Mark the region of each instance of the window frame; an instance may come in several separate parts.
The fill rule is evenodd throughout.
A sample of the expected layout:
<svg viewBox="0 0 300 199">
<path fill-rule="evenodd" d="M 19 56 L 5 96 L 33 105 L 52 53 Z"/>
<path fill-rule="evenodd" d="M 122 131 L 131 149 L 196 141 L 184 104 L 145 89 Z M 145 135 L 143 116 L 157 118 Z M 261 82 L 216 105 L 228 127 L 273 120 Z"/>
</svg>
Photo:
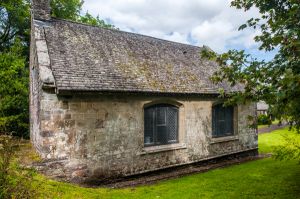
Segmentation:
<svg viewBox="0 0 300 199">
<path fill-rule="evenodd" d="M 169 145 L 179 143 L 179 114 L 180 110 L 179 107 L 173 104 L 165 103 L 157 103 L 155 104 L 151 104 L 148 106 L 144 107 L 144 147 L 157 146 Z M 158 108 L 160 108 L 163 107 L 167 109 L 171 108 L 171 109 L 175 110 L 176 118 L 175 124 L 174 124 L 176 128 L 176 140 L 169 140 L 169 134 L 168 123 L 170 119 L 168 119 L 167 114 L 167 110 L 165 110 L 165 124 L 159 124 L 157 120 Z M 152 114 L 153 118 L 152 119 L 153 125 L 152 129 L 153 133 L 153 142 L 149 143 L 146 143 L 146 118 L 147 110 L 152 110 L 150 109 L 154 109 Z M 158 129 L 156 128 L 160 126 L 164 126 L 168 129 L 165 130 L 167 131 L 165 136 L 167 137 L 167 141 L 162 143 L 158 141 L 159 133 Z"/>
<path fill-rule="evenodd" d="M 218 138 L 234 136 L 236 133 L 236 129 L 235 125 L 236 121 L 235 122 L 236 112 L 236 106 L 232 106 L 232 105 L 223 107 L 225 106 L 224 105 L 223 103 L 216 103 L 212 105 L 212 126 L 212 138 Z M 231 133 L 219 133 L 221 132 L 217 129 L 220 129 L 220 127 L 216 128 L 216 120 L 220 120 L 217 118 L 217 114 L 215 112 L 217 108 L 217 107 L 221 107 L 223 110 L 224 111 L 228 110 L 230 107 L 231 115 L 231 120 L 230 118 L 231 126 Z M 227 122 L 225 116 L 226 118 L 226 111 L 225 113 L 223 112 L 222 114 L 225 114 L 224 119 L 224 128 L 226 129 Z"/>
</svg>

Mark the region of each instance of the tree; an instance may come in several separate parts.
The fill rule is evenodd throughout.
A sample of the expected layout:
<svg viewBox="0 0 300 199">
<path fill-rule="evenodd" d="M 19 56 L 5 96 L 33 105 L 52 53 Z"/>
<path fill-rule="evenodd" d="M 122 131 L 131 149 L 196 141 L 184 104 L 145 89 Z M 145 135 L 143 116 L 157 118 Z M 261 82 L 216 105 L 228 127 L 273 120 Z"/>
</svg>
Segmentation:
<svg viewBox="0 0 300 199">
<path fill-rule="evenodd" d="M 271 0 L 235 0 L 230 4 L 239 9 L 244 8 L 246 11 L 255 6 L 260 10 L 261 18 L 251 18 L 239 28 L 241 30 L 247 27 L 260 28 L 261 34 L 255 37 L 255 41 L 260 43 L 259 49 L 266 51 L 278 51 L 273 60 L 267 62 L 256 59 L 247 54 L 243 51 L 231 50 L 225 53 L 218 55 L 211 51 L 203 51 L 202 56 L 208 57 L 217 61 L 220 65 L 220 70 L 213 75 L 212 80 L 217 83 L 226 80 L 230 85 L 243 84 L 244 90 L 237 93 L 223 93 L 230 97 L 230 102 L 244 102 L 248 100 L 256 101 L 263 100 L 267 102 L 271 107 L 272 114 L 276 115 L 279 119 L 283 118 L 289 121 L 293 127 L 300 128 L 300 70 L 299 66 L 300 62 L 300 2 L 295 0 L 269 1 Z"/>
<path fill-rule="evenodd" d="M 21 44 L 20 40 L 17 39 L 13 45 L 10 49 L 0 53 L 0 115 L 0 133 L 10 132 L 14 135 L 25 137 L 28 137 L 28 129 L 29 125 L 28 114 L 28 69 L 25 67 L 26 59 L 22 54 L 24 50 L 22 49 L 24 48 Z"/>
<path fill-rule="evenodd" d="M 51 0 L 52 16 L 57 18 L 66 19 L 82 23 L 100 27 L 112 29 L 116 28 L 112 25 L 107 23 L 103 20 L 102 20 L 98 17 L 100 16 L 94 17 L 90 14 L 87 11 L 84 16 L 80 14 L 82 10 L 82 6 L 84 2 L 83 0 Z"/>
<path fill-rule="evenodd" d="M 12 45 L 14 44 L 14 39 L 17 37 L 22 41 L 24 45 L 29 46 L 29 41 L 30 13 L 29 11 L 30 5 L 28 0 L 2 0 L 0 3 L 0 52 L 2 52 L 6 49 L 7 49 Z M 25 49 L 24 54 L 30 51 L 26 50 Z"/>
<path fill-rule="evenodd" d="M 82 6 L 84 2 L 83 0 L 51 0 L 51 6 L 52 16 L 55 17 L 63 19 L 68 19 L 73 21 L 77 21 L 80 15 L 81 9 L 82 11 Z"/>
<path fill-rule="evenodd" d="M 211 51 L 206 50 L 202 51 L 202 56 L 212 59 L 218 62 L 220 66 L 220 70 L 213 75 L 212 80 L 216 83 L 226 80 L 232 86 L 242 83 L 244 90 L 236 93 L 227 93 L 223 91 L 221 95 L 229 97 L 227 103 L 242 103 L 248 101 L 255 101 L 264 100 L 270 107 L 270 111 L 275 117 L 289 121 L 289 124 L 298 131 L 300 130 L 300 0 L 235 0 L 231 2 L 231 6 L 246 11 L 254 7 L 258 8 L 261 17 L 249 19 L 245 24 L 240 26 L 239 31 L 248 28 L 259 29 L 261 33 L 255 37 L 255 41 L 259 44 L 259 49 L 266 52 L 275 51 L 277 55 L 270 61 L 261 61 L 242 51 L 234 50 L 230 50 L 227 52 L 219 55 Z M 298 146 L 298 154 L 300 150 L 300 146 Z"/>
<path fill-rule="evenodd" d="M 29 137 L 29 119 L 28 88 L 29 83 L 28 74 L 29 46 L 30 24 L 30 0 L 1 0 L 0 5 L 0 86 L 0 133 L 12 133 L 15 135 L 25 137 Z M 101 27 L 110 28 L 114 28 L 114 26 L 106 23 L 98 17 L 94 17 L 88 13 L 84 15 L 80 15 L 82 10 L 83 0 L 51 0 L 52 15 L 55 17 L 79 22 Z"/>
<path fill-rule="evenodd" d="M 95 26 L 111 29 L 118 29 L 113 25 L 109 24 L 104 21 L 105 20 L 100 19 L 99 14 L 96 18 L 92 16 L 92 15 L 87 12 L 86 13 L 86 14 L 82 16 L 80 16 L 78 21 L 85 24 L 89 24 Z"/>
</svg>

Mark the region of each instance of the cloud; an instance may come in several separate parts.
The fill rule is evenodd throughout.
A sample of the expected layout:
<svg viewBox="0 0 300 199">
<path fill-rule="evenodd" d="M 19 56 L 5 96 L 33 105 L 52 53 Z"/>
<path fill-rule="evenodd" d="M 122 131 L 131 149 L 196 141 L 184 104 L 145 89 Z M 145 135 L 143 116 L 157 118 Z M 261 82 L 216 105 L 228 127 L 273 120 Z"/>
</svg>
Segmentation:
<svg viewBox="0 0 300 199">
<path fill-rule="evenodd" d="M 249 49 L 257 47 L 257 44 L 253 41 L 254 36 L 259 32 L 248 29 L 242 31 L 238 31 L 238 27 L 242 24 L 248 19 L 252 17 L 256 17 L 260 15 L 257 10 L 253 9 L 246 13 L 240 10 L 226 6 L 228 7 L 224 7 L 220 13 L 212 18 L 208 19 L 192 29 L 191 33 L 193 37 L 197 41 L 197 45 L 202 45 L 204 44 L 209 46 L 213 49 L 219 52 L 222 52 L 230 48 L 234 48 L 236 47 Z"/>
<path fill-rule="evenodd" d="M 190 44 L 190 43 L 187 38 L 186 35 L 181 33 L 177 32 L 166 33 L 162 31 L 141 31 L 138 33 L 145 35 L 151 36 L 156 38 L 165 39 L 163 40 L 168 40 L 181 43 Z"/>
<path fill-rule="evenodd" d="M 139 33 L 168 40 L 196 45 L 207 45 L 218 52 L 222 52 L 230 48 L 239 47 L 249 49 L 256 47 L 253 37 L 258 33 L 251 30 L 241 31 L 237 31 L 238 27 L 248 19 L 260 15 L 256 9 L 246 13 L 242 11 L 230 7 L 230 0 L 188 0 L 190 1 L 182 0 L 116 0 L 112 1 L 102 0 L 85 0 L 84 9 L 88 11 L 95 16 L 99 14 L 101 18 L 109 21 L 122 30 Z"/>
<path fill-rule="evenodd" d="M 212 21 L 214 22 L 205 21 L 200 25 L 193 28 L 191 33 L 193 38 L 196 40 L 198 45 L 202 45 L 204 44 L 209 46 L 213 49 L 218 50 L 216 51 L 221 51 L 225 50 L 226 45 L 228 41 L 229 40 L 237 35 L 237 32 L 234 31 L 234 28 L 232 24 L 228 22 L 224 21 Z"/>
</svg>

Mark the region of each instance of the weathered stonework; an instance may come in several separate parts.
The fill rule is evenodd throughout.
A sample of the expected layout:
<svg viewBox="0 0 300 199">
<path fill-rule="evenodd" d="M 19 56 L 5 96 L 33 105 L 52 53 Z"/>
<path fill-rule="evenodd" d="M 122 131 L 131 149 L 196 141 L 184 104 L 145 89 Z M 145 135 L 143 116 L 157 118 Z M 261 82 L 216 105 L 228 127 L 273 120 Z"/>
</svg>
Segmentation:
<svg viewBox="0 0 300 199">
<path fill-rule="evenodd" d="M 87 26 L 61 20 L 50 21 L 50 11 L 47 7 L 49 0 L 37 0 L 32 12 L 37 12 L 37 17 L 32 19 L 30 59 L 30 114 L 31 140 L 36 149 L 44 160 L 53 164 L 54 172 L 61 173 L 68 178 L 79 179 L 95 178 L 102 179 L 132 175 L 180 165 L 184 165 L 227 155 L 250 151 L 257 151 L 257 130 L 248 127 L 253 123 L 247 117 L 256 115 L 256 104 L 238 105 L 234 111 L 234 135 L 220 138 L 212 138 L 212 106 L 218 100 L 217 95 L 218 85 L 213 85 L 209 79 L 209 75 L 217 69 L 217 64 L 204 60 L 200 60 L 199 54 L 200 48 L 183 44 L 175 43 L 139 35 Z M 144 147 L 144 107 L 156 103 L 168 103 L 179 107 L 179 143 L 159 146 Z M 91 35 L 95 37 L 99 45 L 90 41 Z M 90 42 L 84 42 L 85 37 Z M 104 54 L 97 54 L 103 50 Z"/>
<path fill-rule="evenodd" d="M 87 96 L 77 95 L 66 97 L 60 97 L 53 93 L 43 91 L 40 100 L 40 130 L 36 134 L 40 143 L 39 152 L 43 158 L 55 160 L 59 159 L 66 160 L 65 168 L 74 171 L 70 173 L 73 177 L 78 176 L 104 178 L 136 174 L 168 167 L 196 162 L 215 157 L 257 148 L 257 133 L 255 129 L 251 129 L 247 116 L 255 114 L 255 104 L 238 106 L 236 111 L 237 127 L 233 136 L 220 138 L 211 138 L 211 112 L 214 99 L 205 97 L 162 97 L 127 95 L 109 95 Z M 144 147 L 144 104 L 157 101 L 173 101 L 181 104 L 179 110 L 179 143 L 170 145 L 150 147 Z"/>
</svg>

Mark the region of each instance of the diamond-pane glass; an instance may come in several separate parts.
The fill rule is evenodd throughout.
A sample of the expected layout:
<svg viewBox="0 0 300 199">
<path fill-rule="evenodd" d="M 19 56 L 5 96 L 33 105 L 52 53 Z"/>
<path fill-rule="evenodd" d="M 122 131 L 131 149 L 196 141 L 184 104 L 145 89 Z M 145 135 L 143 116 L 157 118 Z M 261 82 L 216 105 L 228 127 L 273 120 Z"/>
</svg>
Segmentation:
<svg viewBox="0 0 300 199">
<path fill-rule="evenodd" d="M 231 106 L 224 107 L 223 104 L 220 104 L 213 106 L 212 115 L 212 128 L 213 132 L 212 133 L 214 137 L 218 137 L 230 135 L 233 135 L 233 107 Z"/>
<path fill-rule="evenodd" d="M 156 105 L 146 108 L 145 107 L 144 120 L 145 118 L 144 126 L 145 124 L 144 135 L 144 141 L 145 145 L 149 146 L 150 145 L 159 145 L 163 144 L 174 143 L 178 141 L 178 108 L 174 106 L 166 104 L 158 104 L 160 105 Z"/>
<path fill-rule="evenodd" d="M 168 124 L 167 122 L 168 134 L 168 141 L 171 142 L 176 142 L 177 140 L 177 132 L 178 116 L 178 111 L 177 109 L 168 107 L 167 112 Z"/>
</svg>

